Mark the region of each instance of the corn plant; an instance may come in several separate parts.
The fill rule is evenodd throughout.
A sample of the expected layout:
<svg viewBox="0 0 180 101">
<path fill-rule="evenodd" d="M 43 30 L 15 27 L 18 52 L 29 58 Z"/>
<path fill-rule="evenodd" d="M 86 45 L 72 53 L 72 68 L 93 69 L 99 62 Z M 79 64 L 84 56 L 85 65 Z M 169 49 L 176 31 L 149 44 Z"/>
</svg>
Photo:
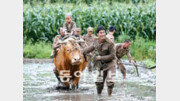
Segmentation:
<svg viewBox="0 0 180 101">
<path fill-rule="evenodd" d="M 115 38 L 116 38 L 120 35 L 126 35 L 130 36 L 131 40 L 136 38 L 136 36 L 151 40 L 156 40 L 156 3 L 154 2 L 149 3 L 145 4 L 137 4 L 139 5 L 129 4 L 116 3 L 111 5 L 110 7 L 108 2 L 104 2 L 99 4 L 98 3 L 97 1 L 90 6 L 83 4 L 76 5 L 72 4 L 53 4 L 39 5 L 33 6 L 33 7 L 27 4 L 24 5 L 23 14 L 23 32 L 24 44 L 26 40 L 31 40 L 32 42 L 41 41 L 48 41 L 52 42 L 53 39 L 55 35 L 59 34 L 59 27 L 62 27 L 63 24 L 65 19 L 65 14 L 68 12 L 72 12 L 73 18 L 73 19 L 76 23 L 77 27 L 80 27 L 82 30 L 82 34 L 84 34 L 88 31 L 86 31 L 89 26 L 94 27 L 94 34 L 96 29 L 99 25 L 103 25 L 106 29 L 111 26 L 115 26 L 116 30 L 115 34 Z"/>
</svg>

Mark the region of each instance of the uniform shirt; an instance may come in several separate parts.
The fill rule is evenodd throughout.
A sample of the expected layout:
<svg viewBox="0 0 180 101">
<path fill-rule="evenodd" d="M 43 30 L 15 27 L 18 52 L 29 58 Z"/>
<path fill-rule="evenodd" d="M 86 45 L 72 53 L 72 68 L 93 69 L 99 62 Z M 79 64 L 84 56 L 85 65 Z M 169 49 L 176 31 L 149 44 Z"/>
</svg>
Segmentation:
<svg viewBox="0 0 180 101">
<path fill-rule="evenodd" d="M 63 25 L 63 28 L 66 34 L 67 33 L 71 33 L 73 30 L 73 33 L 75 33 L 76 25 L 76 23 L 72 21 L 70 23 L 66 23 L 66 21 Z"/>
<path fill-rule="evenodd" d="M 90 36 L 87 34 L 83 36 L 83 38 L 87 45 L 89 46 L 93 43 L 95 38 L 97 37 L 93 34 Z"/>
<path fill-rule="evenodd" d="M 129 48 L 125 49 L 121 49 L 121 47 L 125 44 L 123 43 L 118 43 L 120 44 L 116 44 L 116 55 L 118 59 L 120 59 L 125 55 L 127 55 L 129 61 L 133 60 L 130 53 L 130 49 Z"/>
<path fill-rule="evenodd" d="M 62 36 L 60 35 L 56 35 L 54 39 L 53 44 L 56 44 L 60 38 Z"/>
<path fill-rule="evenodd" d="M 116 57 L 114 56 L 116 56 L 114 43 L 112 43 L 110 39 L 106 38 L 105 39 L 103 43 L 100 43 L 98 38 L 95 38 L 95 39 L 92 45 L 86 48 L 85 49 L 83 53 L 84 54 L 86 54 L 95 50 L 98 52 L 99 56 L 101 56 L 101 57 L 100 61 L 104 64 L 106 64 L 106 67 L 103 67 L 103 70 L 106 70 L 110 68 L 114 68 L 115 66 Z"/>
<path fill-rule="evenodd" d="M 73 35 L 79 40 L 82 39 L 82 36 L 77 34 Z"/>
<path fill-rule="evenodd" d="M 64 37 L 60 35 L 56 35 L 54 39 L 53 44 L 56 44 L 59 40 L 63 40 Z"/>
<path fill-rule="evenodd" d="M 106 37 L 109 38 L 113 43 L 114 41 L 114 36 L 110 34 L 107 34 Z"/>
</svg>

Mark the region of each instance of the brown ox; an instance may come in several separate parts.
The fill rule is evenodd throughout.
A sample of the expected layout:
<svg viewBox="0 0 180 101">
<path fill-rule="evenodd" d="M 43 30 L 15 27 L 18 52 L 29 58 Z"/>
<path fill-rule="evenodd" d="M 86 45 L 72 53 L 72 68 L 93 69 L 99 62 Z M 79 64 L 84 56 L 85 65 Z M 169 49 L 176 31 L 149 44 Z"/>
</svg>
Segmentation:
<svg viewBox="0 0 180 101">
<path fill-rule="evenodd" d="M 81 72 L 84 70 L 87 65 L 88 62 L 86 62 L 84 57 L 81 52 L 81 49 L 78 43 L 80 42 L 78 41 L 76 41 L 70 38 L 69 38 L 64 41 L 65 42 L 60 43 L 61 45 L 60 49 L 57 51 L 57 55 L 53 58 L 55 67 L 56 67 L 59 73 L 60 78 L 63 85 L 65 85 L 68 89 L 70 86 L 70 80 L 72 84 L 72 89 L 75 89 L 73 88 L 78 87 L 78 84 L 80 77 Z"/>
</svg>

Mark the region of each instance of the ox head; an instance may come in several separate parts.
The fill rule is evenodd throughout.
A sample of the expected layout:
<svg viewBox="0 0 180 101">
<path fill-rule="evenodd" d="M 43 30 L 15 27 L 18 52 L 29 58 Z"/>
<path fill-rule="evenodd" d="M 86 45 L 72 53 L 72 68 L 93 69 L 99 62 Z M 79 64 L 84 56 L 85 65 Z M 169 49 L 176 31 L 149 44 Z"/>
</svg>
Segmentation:
<svg viewBox="0 0 180 101">
<path fill-rule="evenodd" d="M 65 56 L 68 61 L 70 61 L 71 65 L 79 65 L 82 61 L 83 55 L 82 57 L 81 49 L 79 43 L 81 43 L 85 41 L 75 40 L 67 40 L 59 44 L 64 44 L 63 47 L 64 45 L 64 49 L 63 49 Z"/>
</svg>

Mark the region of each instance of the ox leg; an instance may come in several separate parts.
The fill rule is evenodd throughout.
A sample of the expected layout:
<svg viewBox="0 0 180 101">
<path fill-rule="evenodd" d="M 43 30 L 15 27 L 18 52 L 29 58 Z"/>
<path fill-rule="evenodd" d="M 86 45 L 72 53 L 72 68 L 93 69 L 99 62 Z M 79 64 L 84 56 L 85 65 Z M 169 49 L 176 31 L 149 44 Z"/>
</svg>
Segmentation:
<svg viewBox="0 0 180 101">
<path fill-rule="evenodd" d="M 54 67 L 53 71 L 57 79 L 59 84 L 61 83 L 61 81 L 59 77 L 59 73 L 56 67 Z"/>
<path fill-rule="evenodd" d="M 78 89 L 78 83 L 80 78 L 78 77 L 76 77 L 73 79 L 72 86 L 73 91 L 74 90 L 76 86 Z"/>
<path fill-rule="evenodd" d="M 62 87 L 63 90 L 69 90 L 70 86 L 70 82 L 69 84 L 70 80 L 70 78 L 65 76 L 61 76 L 61 82 L 63 86 Z"/>
<path fill-rule="evenodd" d="M 65 90 L 69 90 L 70 88 L 69 82 L 65 82 L 64 84 L 66 85 Z"/>
<path fill-rule="evenodd" d="M 79 86 L 79 83 L 77 83 L 76 87 L 78 90 Z"/>
<path fill-rule="evenodd" d="M 92 57 L 93 56 L 89 55 L 88 65 L 87 68 L 88 66 L 88 71 L 91 72 L 92 72 L 92 63 L 91 65 L 92 61 L 91 63 L 92 59 Z"/>
</svg>

